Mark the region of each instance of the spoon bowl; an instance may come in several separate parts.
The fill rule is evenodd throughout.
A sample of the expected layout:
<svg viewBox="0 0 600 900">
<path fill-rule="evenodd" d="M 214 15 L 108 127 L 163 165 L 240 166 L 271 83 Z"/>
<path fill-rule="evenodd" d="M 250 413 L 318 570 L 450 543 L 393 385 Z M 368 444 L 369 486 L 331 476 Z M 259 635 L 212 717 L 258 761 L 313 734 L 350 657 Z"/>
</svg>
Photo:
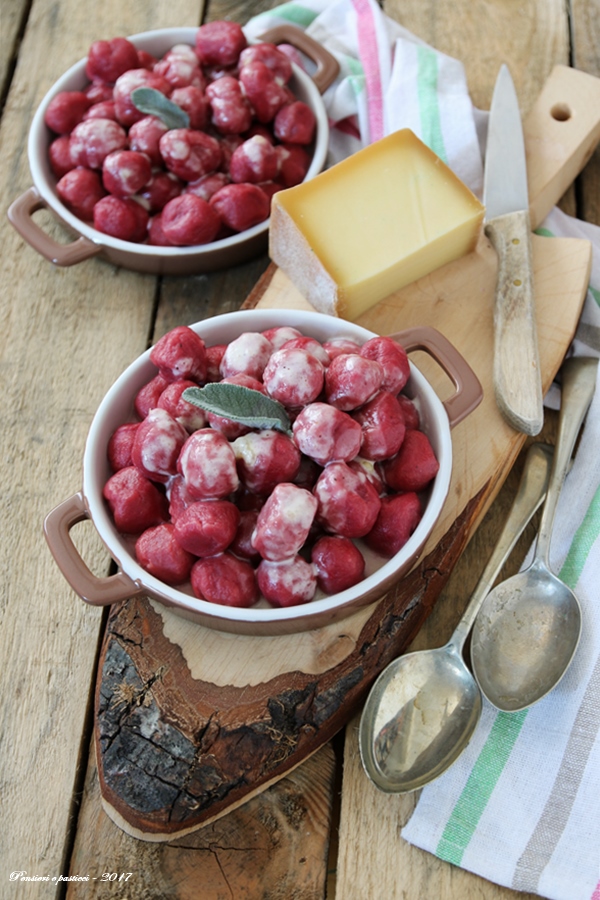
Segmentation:
<svg viewBox="0 0 600 900">
<path fill-rule="evenodd" d="M 378 677 L 368 698 L 363 715 L 369 726 L 360 729 L 360 750 L 364 765 L 377 787 L 384 792 L 407 792 L 419 789 L 442 774 L 460 755 L 469 742 L 481 715 L 482 703 L 481 693 L 474 678 L 466 667 L 456 646 L 450 643 L 441 648 L 408 654 L 396 660 Z"/>
<path fill-rule="evenodd" d="M 537 561 L 530 568 L 499 585 L 489 596 L 473 628 L 471 652 L 477 679 L 483 693 L 494 706 L 505 711 L 512 712 L 528 707 L 546 695 L 560 680 L 569 666 L 577 647 L 581 631 L 582 619 L 579 603 L 573 591 L 541 562 Z"/>
<path fill-rule="evenodd" d="M 462 617 L 449 642 L 441 648 L 407 654 L 392 662 L 380 675 L 372 687 L 363 710 L 359 731 L 359 748 L 366 773 L 377 787 L 384 792 L 403 793 L 417 790 L 438 777 L 455 762 L 469 742 L 481 715 L 482 697 L 480 689 L 463 659 L 462 648 L 480 607 L 517 540 L 544 498 L 550 473 L 551 451 L 538 443 L 529 449 L 519 488 L 499 539 Z"/>
<path fill-rule="evenodd" d="M 575 594 L 550 568 L 548 559 L 550 539 L 558 500 L 578 434 L 594 394 L 598 362 L 595 358 L 570 358 L 562 367 L 562 397 L 556 449 L 533 561 L 527 569 L 495 587 L 485 599 L 474 624 L 471 646 L 471 660 L 475 677 L 486 698 L 501 711 L 514 712 L 527 708 L 537 702 L 556 686 L 570 665 L 578 644 L 582 626 L 580 606 Z"/>
</svg>

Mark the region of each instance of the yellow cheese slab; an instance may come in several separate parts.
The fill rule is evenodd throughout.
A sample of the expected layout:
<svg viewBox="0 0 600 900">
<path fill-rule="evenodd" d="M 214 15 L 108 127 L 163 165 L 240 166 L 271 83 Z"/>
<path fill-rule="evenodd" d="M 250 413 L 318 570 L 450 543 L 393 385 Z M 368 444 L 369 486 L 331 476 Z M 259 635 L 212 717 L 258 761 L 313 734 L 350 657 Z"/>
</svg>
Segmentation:
<svg viewBox="0 0 600 900">
<path fill-rule="evenodd" d="M 462 181 L 424 144 L 408 129 L 402 129 L 370 145 L 307 182 L 275 194 L 272 203 L 269 243 L 270 257 L 288 276 L 308 301 L 320 311 L 354 320 L 384 297 L 474 249 L 482 227 L 484 207 Z"/>
</svg>

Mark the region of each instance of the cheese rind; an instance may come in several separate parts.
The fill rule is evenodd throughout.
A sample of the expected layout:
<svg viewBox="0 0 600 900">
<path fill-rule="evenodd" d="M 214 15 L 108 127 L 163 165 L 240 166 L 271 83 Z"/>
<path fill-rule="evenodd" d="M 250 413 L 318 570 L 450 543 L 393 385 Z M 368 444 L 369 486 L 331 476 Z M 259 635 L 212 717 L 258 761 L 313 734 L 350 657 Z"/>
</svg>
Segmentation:
<svg viewBox="0 0 600 900">
<path fill-rule="evenodd" d="M 462 181 L 409 129 L 395 132 L 351 156 L 307 182 L 275 194 L 272 203 L 269 242 L 270 257 L 288 276 L 310 303 L 320 311 L 353 320 L 386 296 L 474 249 L 481 231 L 485 208 Z"/>
</svg>

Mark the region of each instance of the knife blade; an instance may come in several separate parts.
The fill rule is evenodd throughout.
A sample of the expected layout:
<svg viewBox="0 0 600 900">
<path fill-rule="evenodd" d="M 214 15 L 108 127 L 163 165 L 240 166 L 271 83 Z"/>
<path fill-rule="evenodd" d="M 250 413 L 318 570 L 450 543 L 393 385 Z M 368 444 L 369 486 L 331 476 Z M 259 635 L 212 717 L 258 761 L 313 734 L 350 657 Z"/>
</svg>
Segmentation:
<svg viewBox="0 0 600 900">
<path fill-rule="evenodd" d="M 498 271 L 494 310 L 494 351 L 493 374 L 496 401 L 503 415 L 514 428 L 529 435 L 537 435 L 543 426 L 543 403 L 535 311 L 526 159 L 520 111 L 513 81 L 507 66 L 502 64 L 497 78 L 490 111 L 484 177 L 485 232 L 498 254 Z"/>
</svg>

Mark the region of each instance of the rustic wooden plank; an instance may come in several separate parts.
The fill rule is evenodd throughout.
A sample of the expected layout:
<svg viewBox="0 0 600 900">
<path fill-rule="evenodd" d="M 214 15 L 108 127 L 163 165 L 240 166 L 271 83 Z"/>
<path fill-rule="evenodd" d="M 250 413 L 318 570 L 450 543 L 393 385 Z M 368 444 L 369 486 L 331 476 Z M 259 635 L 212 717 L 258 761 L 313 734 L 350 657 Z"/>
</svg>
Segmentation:
<svg viewBox="0 0 600 900">
<path fill-rule="evenodd" d="M 112 613 L 100 663 L 102 675 L 96 708 L 96 736 L 103 799 L 110 815 L 133 834 L 164 840 L 210 821 L 290 769 L 348 720 L 378 671 L 409 642 L 443 586 L 443 582 L 516 457 L 521 441 L 501 420 L 490 387 L 491 314 L 493 281 L 485 295 L 479 287 L 476 305 L 468 291 L 469 274 L 454 271 L 438 292 L 427 285 L 415 286 L 419 302 L 382 310 L 389 316 L 382 333 L 419 321 L 437 325 L 457 347 L 462 347 L 483 382 L 485 398 L 476 412 L 455 434 L 455 484 L 435 529 L 441 528 L 414 573 L 403 580 L 380 604 L 315 633 L 262 638 L 221 634 L 211 629 L 203 629 L 144 599 L 133 599 Z M 587 242 L 537 238 L 534 245 L 552 253 L 553 265 L 563 245 L 581 245 L 586 253 L 575 296 L 567 303 L 568 292 L 574 288 L 573 272 L 567 278 L 564 264 L 557 267 L 564 284 L 559 288 L 556 272 L 550 292 L 537 291 L 543 382 L 548 387 L 574 332 L 584 292 L 590 251 Z M 555 299 L 559 296 L 563 328 L 565 308 L 571 308 L 571 324 L 556 341 L 547 335 L 557 326 Z M 273 278 L 268 283 L 269 297 L 285 307 L 292 290 L 277 291 L 283 279 Z M 124 707 L 113 701 L 123 695 L 132 698 Z M 537 288 L 542 284 L 535 255 Z M 468 331 L 470 343 L 465 342 L 461 331 Z M 464 515 L 460 505 L 470 501 Z"/>
<path fill-rule="evenodd" d="M 448 4 L 407 0 L 389 0 L 383 5 L 389 14 L 433 46 L 463 61 L 474 105 L 488 110 L 499 65 L 507 61 L 514 77 L 522 109 L 525 114 L 535 100 L 544 81 L 555 64 L 569 62 L 568 21 L 562 2 L 538 0 L 522 3 L 491 0 L 474 5 L 466 0 Z M 389 796 L 377 791 L 364 774 L 359 756 L 357 739 L 358 717 L 346 729 L 343 784 L 336 891 L 345 900 L 357 900 L 374 895 L 410 900 L 432 895 L 443 900 L 484 896 L 490 900 L 507 900 L 517 893 L 490 883 L 466 871 L 451 866 L 401 840 L 400 831 L 412 813 L 418 795 Z M 487 559 L 517 483 L 520 461 L 488 515 L 467 547 L 432 614 L 410 650 L 443 645 L 452 632 Z M 534 533 L 532 524 L 510 562 L 515 569 Z M 571 190 L 560 205 L 568 212 L 575 213 L 575 192 Z M 551 416 L 543 434 L 552 432 Z M 369 833 L 368 846 L 359 837 Z"/>
<path fill-rule="evenodd" d="M 597 0 L 571 0 L 572 15 L 573 65 L 600 78 L 600 18 Z M 578 201 L 577 214 L 582 219 L 600 225 L 600 149 L 598 149 L 586 167 L 577 185 L 577 197 Z"/>
<path fill-rule="evenodd" d="M 110 888 L 111 897 L 126 899 L 168 897 L 172 900 L 229 900 L 233 898 L 252 900 L 315 900 L 323 896 L 330 829 L 335 761 L 331 747 L 327 744 L 314 756 L 267 791 L 213 824 L 178 840 L 162 844 L 146 844 L 134 841 L 98 810 L 100 799 L 97 771 L 91 754 L 85 788 L 85 802 L 82 809 L 71 869 L 72 875 L 88 873 L 98 881 L 87 883 L 69 882 L 67 899 L 104 897 Z M 105 871 L 118 874 L 110 885 L 101 880 Z M 118 875 L 130 873 L 128 880 L 118 881 Z"/>
<path fill-rule="evenodd" d="M 88 426 L 102 396 L 123 368 L 144 349 L 152 320 L 156 279 L 133 274 L 94 260 L 73 269 L 59 270 L 44 260 L 22 241 L 3 216 L 0 223 L 4 268 L 0 290 L 3 418 L 1 452 L 8 476 L 3 487 L 3 555 L 0 695 L 3 751 L 0 761 L 0 790 L 11 827 L 1 830 L 0 855 L 8 868 L 54 877 L 62 874 L 72 813 L 73 792 L 79 777 L 81 735 L 97 653 L 100 613 L 75 600 L 57 569 L 43 541 L 41 524 L 47 511 L 81 487 L 81 459 Z M 54 4 L 36 3 L 32 6 L 2 121 L 0 189 L 6 205 L 31 185 L 25 149 L 31 117 L 46 91 L 69 65 L 83 56 L 92 41 L 100 36 L 200 21 L 201 3 L 192 8 L 182 0 L 134 7 L 108 0 L 89 15 L 89 9 L 74 0 Z M 78 545 L 94 571 L 107 572 L 108 557 L 92 529 L 82 525 Z M 24 881 L 18 888 L 20 897 L 52 896 L 47 883 Z"/>
<path fill-rule="evenodd" d="M 493 89 L 500 65 L 505 62 L 509 65 L 517 91 L 523 116 L 527 114 L 554 65 L 558 63 L 569 64 L 569 44 L 568 21 L 564 4 L 559 0 L 540 2 L 534 0 L 481 0 L 476 5 L 464 0 L 452 3 L 412 0 L 385 0 L 383 7 L 386 13 L 435 48 L 463 62 L 470 94 L 475 106 L 485 110 L 489 109 Z"/>
<path fill-rule="evenodd" d="M 4 0 L 0 12 L 0 98 L 3 97 L 8 88 L 8 83 L 12 70 L 14 61 L 19 48 L 19 36 L 26 20 L 29 3 L 24 0 Z"/>
</svg>

